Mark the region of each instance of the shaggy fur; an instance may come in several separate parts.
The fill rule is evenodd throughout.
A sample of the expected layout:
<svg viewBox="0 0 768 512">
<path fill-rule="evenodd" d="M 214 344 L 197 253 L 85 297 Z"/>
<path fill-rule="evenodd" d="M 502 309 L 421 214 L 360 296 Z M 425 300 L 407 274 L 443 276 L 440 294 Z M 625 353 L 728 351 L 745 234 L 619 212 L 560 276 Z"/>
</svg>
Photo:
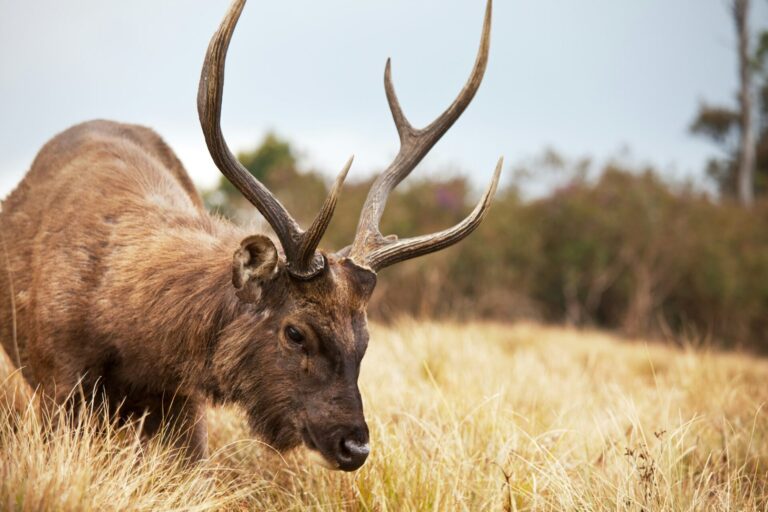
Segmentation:
<svg viewBox="0 0 768 512">
<path fill-rule="evenodd" d="M 327 270 L 309 282 L 291 279 L 269 238 L 252 234 L 208 214 L 181 164 L 164 142 L 149 128 L 95 120 L 64 131 L 43 147 L 20 186 L 3 202 L 0 220 L 8 266 L 0 274 L 0 338 L 7 353 L 21 366 L 24 377 L 54 403 L 66 403 L 78 384 L 105 397 L 123 419 L 148 413 L 144 426 L 150 435 L 159 429 L 162 418 L 171 418 L 189 433 L 182 441 L 192 457 L 204 457 L 206 446 L 204 400 L 238 402 L 246 409 L 255 434 L 282 451 L 304 442 L 330 459 L 340 428 L 353 429 L 360 443 L 368 441 L 357 381 L 360 361 L 367 345 L 366 304 L 375 284 L 375 275 L 344 258 L 327 255 Z M 307 339 L 300 345 L 286 338 L 284 331 L 288 324 L 300 327 Z"/>
</svg>

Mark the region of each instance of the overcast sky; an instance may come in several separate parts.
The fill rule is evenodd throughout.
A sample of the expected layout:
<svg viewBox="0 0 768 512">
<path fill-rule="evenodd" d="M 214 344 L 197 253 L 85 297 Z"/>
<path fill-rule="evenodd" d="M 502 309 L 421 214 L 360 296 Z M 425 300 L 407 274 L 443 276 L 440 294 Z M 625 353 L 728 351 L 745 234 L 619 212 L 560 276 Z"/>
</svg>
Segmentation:
<svg viewBox="0 0 768 512">
<path fill-rule="evenodd" d="M 444 167 L 469 174 L 477 181 L 488 179 L 499 154 L 510 163 L 530 158 L 549 145 L 572 157 L 591 155 L 603 160 L 630 148 L 635 160 L 656 164 L 671 177 L 701 179 L 701 169 L 712 148 L 686 131 L 700 101 L 730 102 L 736 85 L 733 29 L 724 0 L 495 0 L 490 65 L 474 103 L 421 167 L 428 173 Z M 363 177 L 388 163 L 398 148 L 382 85 L 385 58 L 392 56 L 394 81 L 407 115 L 416 126 L 429 122 L 455 97 L 471 68 L 479 40 L 484 0 L 319 0 L 249 1 L 235 34 L 228 61 L 222 128 L 234 150 L 251 147 L 271 128 L 298 145 L 305 164 L 334 174 L 352 152 L 357 156 L 351 176 Z M 212 184 L 219 176 L 208 157 L 197 120 L 195 101 L 200 67 L 207 44 L 228 5 L 228 0 L 133 0 L 129 2 L 97 0 L 0 0 L 0 198 L 14 187 L 45 140 L 72 124 L 97 117 L 151 125 L 177 152 L 200 187 Z M 768 26 L 768 1 L 754 0 L 752 26 Z"/>
</svg>

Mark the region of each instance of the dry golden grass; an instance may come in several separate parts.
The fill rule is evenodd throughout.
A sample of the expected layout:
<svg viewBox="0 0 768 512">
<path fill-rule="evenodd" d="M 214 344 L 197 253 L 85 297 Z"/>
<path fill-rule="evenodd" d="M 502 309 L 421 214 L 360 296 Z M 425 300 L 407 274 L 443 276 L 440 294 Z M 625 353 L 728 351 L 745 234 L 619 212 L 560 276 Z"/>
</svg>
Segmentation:
<svg viewBox="0 0 768 512">
<path fill-rule="evenodd" d="M 172 452 L 155 442 L 141 444 L 129 428 L 113 429 L 97 421 L 98 413 L 71 420 L 55 417 L 53 429 L 26 402 L 26 391 L 7 363 L 0 370 L 0 433 L 0 510 L 304 510 L 647 510 L 768 510 L 768 419 L 763 406 L 768 399 L 768 361 L 743 355 L 620 341 L 603 334 L 524 325 L 508 326 L 481 324 L 457 325 L 407 321 L 389 328 L 374 326 L 370 348 L 363 365 L 361 380 L 372 437 L 373 454 L 357 474 L 333 473 L 308 464 L 301 453 L 282 458 L 249 437 L 240 413 L 230 408 L 209 410 L 212 460 L 193 468 L 180 467 Z"/>
</svg>

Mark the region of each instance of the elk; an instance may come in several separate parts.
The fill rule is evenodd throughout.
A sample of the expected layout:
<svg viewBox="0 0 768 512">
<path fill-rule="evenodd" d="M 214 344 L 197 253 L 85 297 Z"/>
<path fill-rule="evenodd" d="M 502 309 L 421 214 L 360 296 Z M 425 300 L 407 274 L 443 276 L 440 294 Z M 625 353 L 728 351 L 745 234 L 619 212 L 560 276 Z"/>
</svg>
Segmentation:
<svg viewBox="0 0 768 512">
<path fill-rule="evenodd" d="M 143 434 L 156 435 L 168 421 L 183 428 L 178 447 L 193 460 L 206 457 L 207 435 L 204 412 L 206 403 L 236 403 L 243 407 L 253 434 L 281 452 L 303 445 L 330 468 L 350 471 L 361 467 L 369 453 L 369 435 L 357 382 L 368 339 L 366 307 L 377 281 L 377 272 L 389 265 L 445 248 L 468 236 L 486 215 L 497 186 L 502 162 L 498 163 L 490 185 L 473 211 L 461 223 L 437 233 L 403 239 L 382 234 L 378 226 L 390 191 L 407 176 L 464 111 L 480 86 L 488 58 L 492 3 L 488 0 L 479 50 L 471 75 L 455 101 L 427 128 L 415 129 L 406 118 L 395 94 L 388 60 L 384 80 L 386 95 L 400 139 L 400 149 L 390 166 L 374 181 L 361 212 L 356 235 L 349 246 L 335 253 L 317 249 L 330 220 L 352 159 L 344 166 L 310 227 L 304 231 L 273 194 L 238 162 L 226 145 L 220 124 L 227 47 L 246 0 L 234 0 L 208 47 L 199 84 L 198 113 L 212 161 L 269 223 L 276 238 L 248 231 L 207 213 L 188 175 L 170 148 L 150 128 L 101 120 L 85 122 L 57 135 L 40 150 L 26 176 L 2 205 L 0 217 L 4 270 L 0 272 L 0 340 L 27 380 L 51 404 L 75 408 L 81 400 L 73 400 L 72 388 L 91 389 L 121 422 L 143 416 Z"/>
</svg>

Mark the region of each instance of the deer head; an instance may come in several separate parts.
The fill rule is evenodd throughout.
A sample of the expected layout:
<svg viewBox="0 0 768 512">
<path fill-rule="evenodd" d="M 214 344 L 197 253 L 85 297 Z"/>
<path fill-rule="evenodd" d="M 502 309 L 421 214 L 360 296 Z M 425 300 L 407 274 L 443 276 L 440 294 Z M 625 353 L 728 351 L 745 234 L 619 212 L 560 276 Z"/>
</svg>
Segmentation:
<svg viewBox="0 0 768 512">
<path fill-rule="evenodd" d="M 353 243 L 335 254 L 318 250 L 318 245 L 332 217 L 337 198 L 353 160 L 347 161 L 311 226 L 305 232 L 269 190 L 253 176 L 233 157 L 222 135 L 220 121 L 226 52 L 246 0 L 235 0 L 209 45 L 202 72 L 198 97 L 199 116 L 209 151 L 219 169 L 261 213 L 275 231 L 281 250 L 266 236 L 256 235 L 245 238 L 233 256 L 232 281 L 239 300 L 252 306 L 252 314 L 238 320 L 246 325 L 231 325 L 223 336 L 220 366 L 234 373 L 226 393 L 246 405 L 255 431 L 280 450 L 303 444 L 320 455 L 323 462 L 334 469 L 353 470 L 361 466 L 369 454 L 369 436 L 357 383 L 360 365 L 368 342 L 366 307 L 376 283 L 376 272 L 389 265 L 448 247 L 472 233 L 487 212 L 498 183 L 502 160 L 497 164 L 492 181 L 474 211 L 460 223 L 441 232 L 399 240 L 395 235 L 383 236 L 378 226 L 390 191 L 408 175 L 469 105 L 481 82 L 488 59 L 492 3 L 488 0 L 479 51 L 471 75 L 455 101 L 433 122 L 424 129 L 416 129 L 406 119 L 394 91 L 389 60 L 384 73 L 385 90 L 401 143 L 399 152 L 389 167 L 375 180 L 366 199 Z M 259 347 L 258 364 L 249 365 L 252 347 Z M 243 354 L 238 359 L 230 354 Z"/>
</svg>

